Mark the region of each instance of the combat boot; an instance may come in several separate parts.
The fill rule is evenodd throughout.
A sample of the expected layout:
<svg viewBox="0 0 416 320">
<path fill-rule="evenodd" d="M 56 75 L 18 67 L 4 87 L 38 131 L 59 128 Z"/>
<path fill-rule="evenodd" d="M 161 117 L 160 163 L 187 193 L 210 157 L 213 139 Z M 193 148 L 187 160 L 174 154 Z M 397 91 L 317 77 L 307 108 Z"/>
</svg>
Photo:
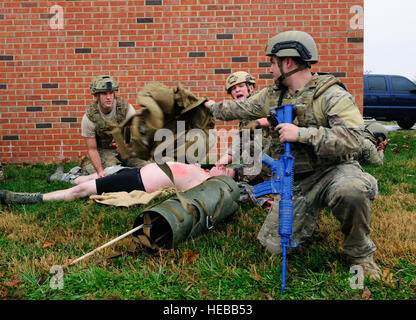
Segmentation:
<svg viewBox="0 0 416 320">
<path fill-rule="evenodd" d="M 348 257 L 348 261 L 350 265 L 350 266 L 359 265 L 363 268 L 364 276 L 369 278 L 371 280 L 378 280 L 381 278 L 381 274 L 382 274 L 381 270 L 374 261 L 373 257 L 373 253 L 371 253 L 371 254 L 365 257 L 356 258 L 352 257 Z"/>
<path fill-rule="evenodd" d="M 6 190 L 0 190 L 0 200 L 2 204 L 32 204 L 36 203 L 43 202 L 43 194 L 39 193 L 22 193 L 14 192 Z"/>
<path fill-rule="evenodd" d="M 74 184 L 75 184 L 75 180 L 80 176 L 85 175 L 85 174 L 80 166 L 75 166 L 67 173 L 62 174 L 60 180 L 60 181 L 69 183 Z"/>
<path fill-rule="evenodd" d="M 62 177 L 64 174 L 64 166 L 62 165 L 60 165 L 56 167 L 54 172 L 51 175 L 47 177 L 47 182 L 50 183 L 56 181 L 61 181 Z"/>
</svg>

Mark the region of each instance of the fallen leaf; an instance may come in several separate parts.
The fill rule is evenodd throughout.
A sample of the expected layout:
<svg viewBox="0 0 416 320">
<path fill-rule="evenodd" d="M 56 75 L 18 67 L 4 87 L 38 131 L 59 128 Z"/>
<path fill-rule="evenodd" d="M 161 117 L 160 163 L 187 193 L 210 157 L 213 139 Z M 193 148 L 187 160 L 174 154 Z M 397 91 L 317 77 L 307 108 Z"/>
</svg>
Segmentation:
<svg viewBox="0 0 416 320">
<path fill-rule="evenodd" d="M 183 252 L 184 256 L 188 262 L 193 262 L 199 257 L 199 253 L 198 252 L 193 250 L 188 250 L 190 251 Z"/>
<path fill-rule="evenodd" d="M 260 275 L 256 274 L 252 276 L 253 279 L 257 281 L 261 281 L 262 279 L 262 277 Z"/>
<path fill-rule="evenodd" d="M 19 283 L 24 280 L 21 279 L 16 277 L 14 279 L 10 281 L 6 281 L 4 284 L 4 285 L 9 287 L 13 287 L 17 288 L 18 287 L 18 283 Z"/>
<path fill-rule="evenodd" d="M 387 284 L 392 286 L 394 289 L 395 285 L 396 285 L 394 280 L 393 279 L 393 273 L 390 273 L 390 269 L 384 269 L 383 272 L 382 281 Z"/>
<path fill-rule="evenodd" d="M 383 271 L 382 280 L 384 283 L 387 277 L 390 272 L 390 269 L 384 269 Z"/>
<path fill-rule="evenodd" d="M 5 287 L 1 286 L 0 287 L 0 299 L 5 300 L 7 300 L 8 291 Z"/>
<path fill-rule="evenodd" d="M 391 278 L 393 278 L 393 273 L 390 273 L 389 277 L 388 278 L 388 282 L 394 289 L 395 287 L 395 281 Z"/>
<path fill-rule="evenodd" d="M 406 135 L 402 137 L 405 138 L 403 139 L 409 140 L 412 138 L 408 135 Z"/>
<path fill-rule="evenodd" d="M 263 280 L 262 279 L 262 277 L 258 274 L 255 265 L 254 267 L 254 275 L 252 275 L 252 278 L 257 281 Z"/>
<path fill-rule="evenodd" d="M 367 286 L 366 286 L 363 291 L 362 296 L 362 298 L 367 300 L 369 299 L 371 295 L 371 291 L 369 290 Z"/>
<path fill-rule="evenodd" d="M 46 248 L 54 244 L 51 240 L 47 239 L 46 240 L 42 246 L 42 248 Z"/>
<path fill-rule="evenodd" d="M 270 296 L 271 295 L 267 293 L 263 288 L 259 288 L 259 291 L 263 293 L 263 294 L 267 300 L 272 300 L 274 299 Z"/>
</svg>

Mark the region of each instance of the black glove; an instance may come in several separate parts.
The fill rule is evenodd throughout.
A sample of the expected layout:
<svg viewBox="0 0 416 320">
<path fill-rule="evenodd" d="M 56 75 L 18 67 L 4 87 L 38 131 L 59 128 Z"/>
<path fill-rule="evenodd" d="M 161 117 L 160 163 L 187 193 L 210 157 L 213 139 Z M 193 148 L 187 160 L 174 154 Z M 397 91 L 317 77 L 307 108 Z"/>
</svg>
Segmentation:
<svg viewBox="0 0 416 320">
<path fill-rule="evenodd" d="M 271 126 L 272 127 L 274 128 L 275 127 L 279 124 L 278 120 L 276 118 L 275 114 L 270 114 L 267 118 L 267 119 Z"/>
</svg>

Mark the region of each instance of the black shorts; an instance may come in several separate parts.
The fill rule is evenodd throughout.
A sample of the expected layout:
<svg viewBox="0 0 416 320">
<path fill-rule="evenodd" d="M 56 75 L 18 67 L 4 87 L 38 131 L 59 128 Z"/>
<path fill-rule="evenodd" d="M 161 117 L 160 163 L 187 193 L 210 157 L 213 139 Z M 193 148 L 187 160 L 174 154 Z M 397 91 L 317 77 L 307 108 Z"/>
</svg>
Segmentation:
<svg viewBox="0 0 416 320">
<path fill-rule="evenodd" d="M 142 181 L 140 172 L 140 168 L 124 168 L 112 175 L 107 176 L 102 178 L 96 179 L 97 194 L 101 194 L 105 192 L 122 192 L 120 191 L 130 192 L 134 190 L 146 191 Z"/>
</svg>

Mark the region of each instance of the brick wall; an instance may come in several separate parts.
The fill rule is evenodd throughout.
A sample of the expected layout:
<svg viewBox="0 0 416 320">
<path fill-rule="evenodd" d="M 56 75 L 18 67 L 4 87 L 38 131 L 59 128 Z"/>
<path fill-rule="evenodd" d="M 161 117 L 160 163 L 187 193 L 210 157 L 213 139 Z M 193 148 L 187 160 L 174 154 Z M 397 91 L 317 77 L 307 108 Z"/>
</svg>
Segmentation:
<svg viewBox="0 0 416 320">
<path fill-rule="evenodd" d="M 358 106 L 362 109 L 363 39 L 363 28 L 356 23 L 354 6 L 363 7 L 363 0 L 348 1 L 326 0 L 176 0 L 87 1 L 71 0 L 62 1 L 2 0 L 0 7 L 0 156 L 1 162 L 57 162 L 66 159 L 77 160 L 86 150 L 84 141 L 80 134 L 80 121 L 86 107 L 92 100 L 88 86 L 94 77 L 101 74 L 111 74 L 119 81 L 120 94 L 136 107 L 136 93 L 146 82 L 158 80 L 171 87 L 180 82 L 197 95 L 217 100 L 227 98 L 223 85 L 229 73 L 240 70 L 248 71 L 258 79 L 258 87 L 263 88 L 270 83 L 268 58 L 263 55 L 267 40 L 279 32 L 296 29 L 310 33 L 317 42 L 321 61 L 311 70 L 335 73 L 347 86 L 356 99 Z M 236 124 L 218 121 L 216 127 L 230 129 Z"/>
</svg>

